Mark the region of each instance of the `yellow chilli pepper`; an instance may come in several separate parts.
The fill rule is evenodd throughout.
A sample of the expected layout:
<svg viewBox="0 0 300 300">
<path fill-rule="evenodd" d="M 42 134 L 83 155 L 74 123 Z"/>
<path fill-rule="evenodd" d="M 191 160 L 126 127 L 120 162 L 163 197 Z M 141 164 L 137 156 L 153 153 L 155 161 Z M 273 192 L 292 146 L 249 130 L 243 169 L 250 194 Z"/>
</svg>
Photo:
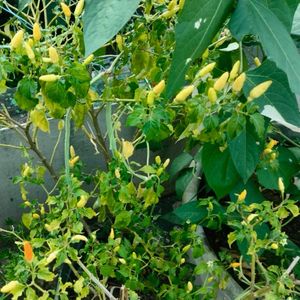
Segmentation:
<svg viewBox="0 0 300 300">
<path fill-rule="evenodd" d="M 83 62 L 83 65 L 89 65 L 94 59 L 94 54 L 89 55 Z"/>
<path fill-rule="evenodd" d="M 230 267 L 235 268 L 240 267 L 240 263 L 238 262 L 232 262 L 230 265 Z"/>
<path fill-rule="evenodd" d="M 261 62 L 258 57 L 255 57 L 254 60 L 255 65 L 258 67 L 261 65 Z"/>
<path fill-rule="evenodd" d="M 155 93 L 153 91 L 149 91 L 147 97 L 147 105 L 151 107 L 152 106 L 153 106 L 155 99 Z"/>
<path fill-rule="evenodd" d="M 238 193 L 238 197 L 237 202 L 243 202 L 245 199 L 247 195 L 247 191 L 245 188 L 239 195 Z"/>
<path fill-rule="evenodd" d="M 43 75 L 39 77 L 40 82 L 41 81 L 50 82 L 58 81 L 57 80 L 62 76 L 53 74 L 49 74 L 47 75 Z"/>
<path fill-rule="evenodd" d="M 72 169 L 79 160 L 79 156 L 75 156 L 75 157 L 69 160 L 69 164 Z"/>
<path fill-rule="evenodd" d="M 123 39 L 122 35 L 118 34 L 116 37 L 116 42 L 118 49 L 120 52 L 123 51 Z"/>
<path fill-rule="evenodd" d="M 168 10 L 161 14 L 161 18 L 168 19 L 170 19 L 172 17 L 178 12 L 179 8 L 178 6 L 176 7 L 172 10 Z"/>
<path fill-rule="evenodd" d="M 83 208 L 86 204 L 89 198 L 87 195 L 81 195 L 79 201 L 78 201 L 76 206 L 78 207 L 76 208 Z"/>
<path fill-rule="evenodd" d="M 40 215 L 36 213 L 33 213 L 32 216 L 33 219 L 39 219 L 40 217 Z"/>
<path fill-rule="evenodd" d="M 71 242 L 77 242 L 82 241 L 87 242 L 88 240 L 88 238 L 86 236 L 82 235 L 75 235 L 71 238 Z"/>
<path fill-rule="evenodd" d="M 84 0 L 79 0 L 79 1 L 76 6 L 75 8 L 74 15 L 77 17 L 79 17 L 82 13 L 84 6 Z"/>
<path fill-rule="evenodd" d="M 266 147 L 267 149 L 271 149 L 276 145 L 278 144 L 278 141 L 273 139 L 270 139 L 270 140 Z"/>
<path fill-rule="evenodd" d="M 285 191 L 285 187 L 284 184 L 283 179 L 284 178 L 280 177 L 278 179 L 278 188 L 282 195 L 282 197 Z"/>
<path fill-rule="evenodd" d="M 161 157 L 159 155 L 155 157 L 155 161 L 157 165 L 160 165 L 161 163 Z"/>
<path fill-rule="evenodd" d="M 230 73 L 226 72 L 222 74 L 216 81 L 214 85 L 214 89 L 217 91 L 221 91 L 225 86 L 227 82 L 229 75 L 229 74 Z"/>
<path fill-rule="evenodd" d="M 70 18 L 71 14 L 71 10 L 70 10 L 69 6 L 62 2 L 61 5 L 60 3 L 63 12 L 66 18 Z"/>
<path fill-rule="evenodd" d="M 33 28 L 33 39 L 36 41 L 40 41 L 42 37 L 42 35 L 39 23 L 35 22 L 37 23 L 34 23 Z"/>
<path fill-rule="evenodd" d="M 168 5 L 168 9 L 169 11 L 174 9 L 175 8 L 177 4 L 177 0 L 171 0 L 169 4 Z"/>
<path fill-rule="evenodd" d="M 76 153 L 74 148 L 71 144 L 69 151 L 70 149 L 70 157 L 73 158 L 76 156 Z"/>
<path fill-rule="evenodd" d="M 185 2 L 185 0 L 179 0 L 179 2 L 178 6 L 180 10 L 183 9 Z"/>
<path fill-rule="evenodd" d="M 272 243 L 270 247 L 272 248 L 270 249 L 277 250 L 278 248 L 278 244 L 276 243 Z"/>
<path fill-rule="evenodd" d="M 208 90 L 208 98 L 209 100 L 212 104 L 216 102 L 217 98 L 217 94 L 214 88 L 212 87 L 211 86 Z"/>
<path fill-rule="evenodd" d="M 170 159 L 169 158 L 167 159 L 166 160 L 163 164 L 163 168 L 165 169 L 169 166 L 170 162 Z"/>
<path fill-rule="evenodd" d="M 247 97 L 248 102 L 252 101 L 252 100 L 260 97 L 268 90 L 272 83 L 272 80 L 268 80 L 254 87 L 250 92 L 248 98 Z"/>
<path fill-rule="evenodd" d="M 190 280 L 187 284 L 187 292 L 190 293 L 193 289 L 193 285 Z"/>
<path fill-rule="evenodd" d="M 207 65 L 201 69 L 200 70 L 197 74 L 196 73 L 195 79 L 197 79 L 206 75 L 211 72 L 214 68 L 216 64 L 214 61 L 213 63 L 211 63 Z"/>
<path fill-rule="evenodd" d="M 24 36 L 24 32 L 23 30 L 19 30 L 14 36 L 11 41 L 10 45 L 12 50 L 17 49 L 22 46 Z"/>
<path fill-rule="evenodd" d="M 30 242 L 26 241 L 23 242 L 24 252 L 24 257 L 25 261 L 30 263 L 30 261 L 31 263 L 34 257 L 34 253 L 31 245 Z"/>
<path fill-rule="evenodd" d="M 195 88 L 195 86 L 193 85 L 189 85 L 191 86 L 188 86 L 182 89 L 176 96 L 174 100 L 175 103 L 179 103 L 184 101 L 191 95 Z"/>
<path fill-rule="evenodd" d="M 115 236 L 114 230 L 112 227 L 109 235 L 109 239 L 114 240 Z"/>
<path fill-rule="evenodd" d="M 166 84 L 165 85 L 165 80 L 161 80 L 158 84 L 153 87 L 153 92 L 158 96 L 164 91 Z"/>
<path fill-rule="evenodd" d="M 242 72 L 244 73 L 242 73 L 237 77 L 233 83 L 232 88 L 233 91 L 237 93 L 241 91 L 244 85 L 246 78 L 246 73 Z"/>
<path fill-rule="evenodd" d="M 29 44 L 25 42 L 24 45 L 25 50 L 28 57 L 31 61 L 34 61 L 35 59 L 35 55 L 32 49 Z"/>
<path fill-rule="evenodd" d="M 48 51 L 50 59 L 51 59 L 52 63 L 57 64 L 59 61 L 59 55 L 56 49 L 52 46 L 50 47 L 49 47 Z"/>
<path fill-rule="evenodd" d="M 230 73 L 229 80 L 234 80 L 238 75 L 239 70 L 240 66 L 240 61 L 238 60 L 233 66 L 231 71 Z"/>
</svg>

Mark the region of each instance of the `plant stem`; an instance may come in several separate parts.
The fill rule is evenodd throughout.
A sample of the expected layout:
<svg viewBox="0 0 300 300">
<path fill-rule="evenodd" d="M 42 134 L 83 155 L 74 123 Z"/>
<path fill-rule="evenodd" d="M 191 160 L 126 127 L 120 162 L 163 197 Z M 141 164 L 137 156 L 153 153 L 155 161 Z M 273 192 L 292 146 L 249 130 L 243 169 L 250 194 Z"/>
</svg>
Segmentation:
<svg viewBox="0 0 300 300">
<path fill-rule="evenodd" d="M 111 291 L 107 290 L 105 286 L 93 275 L 81 261 L 78 257 L 77 263 L 88 276 L 89 276 L 90 280 L 94 282 L 105 294 L 110 300 L 118 300 L 109 292 Z"/>
<path fill-rule="evenodd" d="M 110 156 L 106 147 L 105 141 L 104 141 L 103 137 L 98 121 L 97 116 L 95 113 L 94 109 L 92 108 L 90 111 L 90 115 L 94 128 L 96 132 L 96 136 L 97 140 L 96 139 L 97 144 L 99 144 L 101 151 L 104 156 L 107 165 L 110 160 Z"/>
<path fill-rule="evenodd" d="M 250 288 L 252 292 L 254 290 L 255 282 L 256 272 L 255 268 L 256 264 L 256 256 L 257 255 L 253 254 L 251 256 L 251 281 Z"/>
<path fill-rule="evenodd" d="M 70 164 L 69 166 L 70 155 L 69 151 L 70 147 L 70 125 L 71 113 L 71 109 L 69 108 L 68 107 L 67 112 L 65 118 L 65 132 L 64 151 L 65 169 L 65 175 L 67 184 L 70 188 L 71 181 L 70 174 Z"/>
<path fill-rule="evenodd" d="M 30 127 L 30 123 L 29 122 L 24 130 L 25 134 L 31 150 L 35 152 L 38 157 L 39 157 L 41 161 L 48 170 L 50 174 L 54 181 L 58 181 L 58 177 L 54 169 L 49 163 L 42 153 L 37 147 L 31 136 L 29 131 Z"/>
</svg>

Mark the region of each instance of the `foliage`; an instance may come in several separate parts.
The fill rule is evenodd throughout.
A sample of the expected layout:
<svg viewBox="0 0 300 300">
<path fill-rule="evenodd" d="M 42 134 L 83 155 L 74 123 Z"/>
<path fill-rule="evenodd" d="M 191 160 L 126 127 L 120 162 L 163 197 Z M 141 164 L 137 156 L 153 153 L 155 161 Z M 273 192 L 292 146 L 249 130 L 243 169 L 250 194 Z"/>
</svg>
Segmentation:
<svg viewBox="0 0 300 300">
<path fill-rule="evenodd" d="M 298 1 L 262 1 L 252 0 L 227 1 L 161 0 L 127 1 L 41 1 L 20 1 L 18 11 L 6 1 L 1 2 L 2 14 L 11 13 L 1 28 L 4 39 L 1 49 L 0 91 L 15 87 L 14 101 L 28 116 L 25 124 L 13 118 L 5 107 L 0 111 L 0 124 L 16 131 L 23 139 L 22 145 L 4 145 L 21 151 L 27 162 L 20 166 L 21 174 L 13 180 L 19 185 L 25 211 L 22 217 L 23 229 L 0 229 L 1 233 L 15 237 L 14 254 L 4 253 L 3 285 L 1 292 L 15 299 L 81 299 L 94 297 L 104 299 L 196 299 L 216 299 L 218 291 L 226 288 L 228 281 L 224 268 L 233 268 L 246 290 L 237 299 L 280 299 L 299 296 L 299 247 L 290 240 L 285 226 L 299 217 L 299 135 L 293 140 L 281 125 L 299 129 L 299 109 L 296 96 L 299 90 L 299 54 L 295 45 L 298 15 L 292 20 Z M 107 167 L 86 175 L 83 171 L 84 162 L 70 143 L 71 122 L 85 134 L 97 153 L 104 157 Z M 207 249 L 198 230 L 198 224 L 213 230 L 226 229 L 228 243 L 227 252 L 218 254 L 221 260 L 204 261 Z M 49 116 L 58 120 L 58 139 L 49 160 L 38 146 L 38 131 L 50 133 Z M 56 149 L 64 133 L 65 166 L 58 171 L 53 165 Z M 179 141 L 183 146 L 178 158 L 152 154 L 167 144 L 171 149 Z M 275 124 L 263 113 L 269 106 L 280 114 L 285 124 Z M 46 196 L 46 202 L 30 198 L 31 185 L 39 186 Z M 173 185 L 177 203 L 165 198 L 165 188 Z M 51 175 L 54 185 L 50 191 L 45 185 L 46 171 Z M 134 134 L 130 136 L 124 134 L 123 127 L 134 127 Z M 99 124 L 104 111 L 106 134 Z M 38 164 L 31 157 L 33 153 L 39 158 Z M 143 151 L 141 158 L 136 154 Z"/>
</svg>

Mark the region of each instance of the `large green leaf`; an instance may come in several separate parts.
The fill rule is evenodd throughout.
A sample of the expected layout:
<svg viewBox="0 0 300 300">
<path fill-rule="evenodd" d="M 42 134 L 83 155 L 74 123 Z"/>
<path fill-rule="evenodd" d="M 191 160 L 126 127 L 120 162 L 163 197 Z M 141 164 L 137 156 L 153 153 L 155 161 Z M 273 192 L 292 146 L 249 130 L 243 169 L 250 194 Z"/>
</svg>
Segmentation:
<svg viewBox="0 0 300 300">
<path fill-rule="evenodd" d="M 299 0 L 288 0 L 290 1 L 284 0 L 279 0 L 281 1 L 275 0 L 270 0 L 266 1 L 266 5 L 267 4 L 269 8 L 285 26 L 287 28 L 288 32 L 290 32 L 292 27 L 294 14 L 296 9 L 299 2 Z"/>
<path fill-rule="evenodd" d="M 182 225 L 187 222 L 196 223 L 200 223 L 204 226 L 207 226 L 209 224 L 209 220 L 206 219 L 209 215 L 209 210 L 207 209 L 207 205 L 203 205 L 201 198 L 199 201 L 192 201 L 184 204 L 180 206 L 173 211 L 163 216 L 162 218 L 172 223 Z M 219 215 L 221 220 L 222 220 L 225 215 L 225 210 L 216 200 L 210 199 L 210 202 L 213 206 L 213 211 L 210 212 L 210 214 Z M 206 202 L 207 198 L 202 201 Z"/>
<path fill-rule="evenodd" d="M 14 96 L 15 99 L 19 107 L 24 110 L 30 110 L 35 107 L 38 102 L 38 100 L 36 96 L 38 87 L 36 81 L 32 79 L 25 77 L 23 79 L 18 82 L 18 84 L 16 92 Z"/>
<path fill-rule="evenodd" d="M 283 147 L 279 147 L 278 150 L 279 155 L 278 158 L 278 164 L 276 165 L 266 164 L 262 164 L 260 168 L 257 171 L 258 180 L 261 185 L 268 189 L 273 189 L 278 190 L 278 178 L 282 176 L 286 189 L 290 185 L 292 177 L 299 171 L 299 165 L 296 158 L 291 151 Z"/>
<path fill-rule="evenodd" d="M 270 59 L 275 62 L 278 67 L 284 71 L 285 71 L 288 77 L 290 87 L 295 93 L 300 94 L 300 56 L 296 47 L 289 33 L 283 24 L 270 9 L 269 9 L 264 1 L 256 0 L 240 0 L 230 22 L 230 28 L 233 35 L 240 41 L 246 34 L 253 34 L 259 37 L 259 39 L 265 52 Z"/>
<path fill-rule="evenodd" d="M 203 170 L 207 181 L 209 185 L 215 192 L 219 198 L 223 197 L 230 192 L 232 188 L 236 185 L 240 178 L 236 170 L 233 162 L 228 148 L 222 152 L 219 149 L 218 145 L 205 144 L 203 148 L 202 155 Z"/>
<path fill-rule="evenodd" d="M 77 63 L 73 63 L 69 69 L 67 71 L 68 76 L 67 79 L 72 85 L 74 89 L 76 96 L 80 98 L 84 98 L 88 92 L 90 84 L 90 75 L 85 66 L 81 64 Z"/>
<path fill-rule="evenodd" d="M 297 35 L 299 35 L 300 37 L 300 3 L 295 13 L 293 21 L 292 30 L 292 34 Z"/>
<path fill-rule="evenodd" d="M 258 99 L 254 100 L 259 107 L 261 112 L 267 104 L 274 107 L 280 113 L 284 120 L 296 126 L 300 127 L 300 114 L 296 98 L 289 88 L 288 81 L 285 73 L 276 67 L 276 66 L 273 62 L 266 60 L 260 67 L 253 70 L 247 72 L 247 80 L 244 87 L 244 92 L 246 96 L 247 96 L 252 88 L 262 82 L 270 79 L 273 81 L 272 84 L 265 94 Z M 300 85 L 300 80 L 298 84 Z"/>
<path fill-rule="evenodd" d="M 234 1 L 230 0 L 191 0 L 186 2 L 176 27 L 176 46 L 170 72 L 167 90 L 168 97 L 171 97 L 184 83 L 184 76 L 191 63 L 203 53 L 218 31 L 225 20 Z"/>
<path fill-rule="evenodd" d="M 193 168 L 184 169 L 177 179 L 175 185 L 176 195 L 177 193 L 178 198 L 182 198 L 183 195 L 187 187 L 191 181 L 194 175 L 193 174 Z"/>
<path fill-rule="evenodd" d="M 193 159 L 193 156 L 186 152 L 182 152 L 180 155 L 175 158 L 170 167 L 169 172 L 171 178 L 173 177 L 190 164 Z"/>
<path fill-rule="evenodd" d="M 139 4 L 140 0 L 87 0 L 85 6 L 85 12 L 83 18 L 84 37 L 85 45 L 85 55 L 87 56 L 95 51 L 101 47 L 115 35 L 126 23 L 137 9 Z"/>
<path fill-rule="evenodd" d="M 244 129 L 240 134 L 230 141 L 229 146 L 231 156 L 237 171 L 245 183 L 246 183 L 249 178 L 253 173 L 259 161 L 260 155 L 263 149 L 262 143 L 259 139 L 255 131 L 252 127 L 248 125 Z"/>
</svg>

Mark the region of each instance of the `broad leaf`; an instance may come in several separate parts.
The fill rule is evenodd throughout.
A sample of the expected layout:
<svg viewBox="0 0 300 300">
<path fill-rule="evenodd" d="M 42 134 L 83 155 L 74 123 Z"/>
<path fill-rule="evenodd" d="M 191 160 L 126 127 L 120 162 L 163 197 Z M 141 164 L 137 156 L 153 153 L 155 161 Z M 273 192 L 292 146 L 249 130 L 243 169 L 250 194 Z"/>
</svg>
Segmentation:
<svg viewBox="0 0 300 300">
<path fill-rule="evenodd" d="M 183 195 L 186 189 L 191 181 L 193 177 L 193 169 L 191 168 L 187 169 L 185 169 L 179 176 L 176 181 L 175 186 L 176 193 L 178 197 L 178 198 L 182 198 Z M 190 200 L 189 198 L 188 200 Z"/>
<path fill-rule="evenodd" d="M 288 84 L 286 74 L 282 71 L 276 67 L 274 63 L 270 61 L 265 61 L 260 67 L 253 70 L 247 72 L 247 79 L 243 90 L 245 95 L 247 96 L 252 88 L 260 83 L 272 79 L 272 84 L 265 94 L 258 99 L 254 100 L 259 107 L 261 112 L 264 108 L 264 106 L 269 105 L 275 107 L 276 109 L 287 122 L 300 127 L 300 114 L 296 98 L 294 94 L 291 91 Z M 298 84 L 300 87 L 300 80 Z"/>
<path fill-rule="evenodd" d="M 172 223 L 182 225 L 187 222 L 196 223 L 200 223 L 204 226 L 208 225 L 209 220 L 205 219 L 209 216 L 209 212 L 206 205 L 201 205 L 201 199 L 198 201 L 192 201 L 187 203 L 180 206 L 170 213 L 166 214 L 162 218 Z M 212 214 L 217 215 L 224 216 L 225 212 L 222 206 L 215 200 L 210 200 L 213 204 L 213 209 Z"/>
<path fill-rule="evenodd" d="M 67 71 L 68 76 L 67 79 L 72 85 L 74 89 L 76 97 L 82 98 L 85 97 L 88 92 L 90 84 L 90 75 L 87 69 L 84 65 L 78 63 L 74 63 Z"/>
<path fill-rule="evenodd" d="M 87 56 L 95 51 L 101 47 L 115 35 L 117 34 L 119 30 L 123 27 L 137 9 L 139 4 L 140 0 L 87 0 L 85 6 L 85 12 L 83 16 L 84 39 L 85 43 L 85 55 Z"/>
<path fill-rule="evenodd" d="M 207 181 L 209 186 L 213 189 L 219 198 L 220 198 L 228 194 L 231 190 L 237 183 L 240 179 L 233 162 L 228 148 L 222 152 L 219 149 L 218 145 L 205 144 L 203 148 L 202 154 L 203 170 Z"/>
<path fill-rule="evenodd" d="M 246 183 L 249 178 L 254 172 L 259 160 L 260 155 L 263 149 L 262 143 L 255 132 L 251 126 L 246 126 L 244 130 L 236 137 L 229 143 L 229 147 L 231 156 L 237 171 L 245 183 Z"/>
<path fill-rule="evenodd" d="M 19 81 L 16 92 L 14 96 L 15 99 L 19 107 L 24 110 L 30 110 L 35 107 L 38 102 L 38 99 L 36 98 L 37 90 L 37 84 L 33 79 L 27 78 L 23 78 L 23 79 Z"/>
<path fill-rule="evenodd" d="M 236 202 L 238 197 L 237 198 L 237 194 L 239 194 L 245 189 L 247 190 L 247 194 L 245 200 L 245 202 L 248 206 L 252 203 L 261 203 L 265 199 L 259 189 L 259 186 L 254 179 L 250 178 L 245 185 L 241 180 L 234 188 L 233 188 L 231 193 L 230 194 L 231 201 L 232 201 Z"/>
<path fill-rule="evenodd" d="M 257 170 L 257 174 L 259 182 L 261 185 L 268 189 L 273 189 L 278 190 L 278 178 L 282 176 L 286 189 L 290 185 L 292 177 L 299 171 L 299 166 L 296 158 L 291 151 L 283 147 L 279 147 L 278 150 L 279 154 L 278 159 L 278 164 L 276 165 L 267 164 L 263 164 L 260 169 Z"/>
<path fill-rule="evenodd" d="M 300 5 L 299 5 L 295 13 L 293 21 L 292 30 L 292 34 L 296 35 L 300 35 Z"/>
<path fill-rule="evenodd" d="M 267 0 L 266 3 L 268 7 L 277 17 L 285 26 L 288 31 L 289 32 L 290 32 L 292 27 L 294 14 L 296 9 L 299 2 L 298 0 L 288 0 L 290 1 L 284 0 L 279 0 L 281 1 L 275 0 Z"/>
<path fill-rule="evenodd" d="M 176 46 L 170 72 L 167 90 L 168 97 L 170 97 L 184 85 L 184 76 L 191 63 L 202 54 L 211 42 L 225 20 L 234 1 L 230 0 L 191 0 L 186 2 L 177 24 L 176 29 Z"/>
<path fill-rule="evenodd" d="M 256 0 L 240 0 L 230 22 L 230 28 L 232 33 L 238 40 L 242 40 L 243 37 L 248 34 L 252 34 L 258 36 L 266 55 L 281 69 L 287 74 L 290 87 L 296 94 L 300 94 L 300 56 L 296 47 L 289 33 L 285 27 L 271 10 L 269 9 L 264 1 Z"/>
<path fill-rule="evenodd" d="M 169 173 L 171 178 L 173 177 L 190 164 L 193 158 L 189 153 L 185 152 L 184 152 L 175 158 L 170 167 Z"/>
</svg>

